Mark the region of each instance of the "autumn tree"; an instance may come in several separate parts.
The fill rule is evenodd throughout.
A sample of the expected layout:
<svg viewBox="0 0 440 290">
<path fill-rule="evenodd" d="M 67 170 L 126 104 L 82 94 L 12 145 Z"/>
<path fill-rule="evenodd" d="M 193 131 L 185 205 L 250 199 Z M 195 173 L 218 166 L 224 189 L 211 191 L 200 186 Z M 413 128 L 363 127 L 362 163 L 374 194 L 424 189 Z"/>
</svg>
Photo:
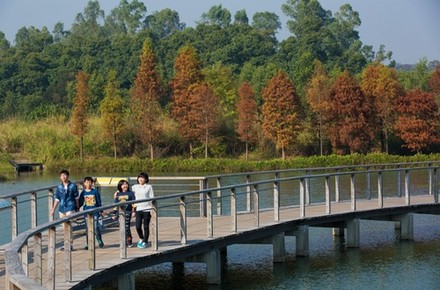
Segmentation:
<svg viewBox="0 0 440 290">
<path fill-rule="evenodd" d="M 287 146 L 292 144 L 297 134 L 299 128 L 298 113 L 298 107 L 299 101 L 293 84 L 286 73 L 280 70 L 273 78 L 269 80 L 267 86 L 263 88 L 262 95 L 263 102 L 262 111 L 263 120 L 262 124 L 263 130 L 263 134 L 274 141 L 277 149 L 281 150 L 282 158 L 285 159 L 286 155 L 285 151 Z"/>
<path fill-rule="evenodd" d="M 118 138 L 123 132 L 125 127 L 124 120 L 124 106 L 119 87 L 119 83 L 116 79 L 116 72 L 112 70 L 109 74 L 108 82 L 105 88 L 105 95 L 100 105 L 101 120 L 102 124 L 101 125 L 106 136 L 110 137 L 112 141 L 113 148 L 114 152 L 114 157 L 117 158 L 117 146 Z"/>
<path fill-rule="evenodd" d="M 196 86 L 201 84 L 204 78 L 201 71 L 201 65 L 197 57 L 197 53 L 193 47 L 187 45 L 180 49 L 174 65 L 174 76 L 170 83 L 173 92 L 172 95 L 172 115 L 178 124 L 180 133 L 185 140 L 189 143 L 191 158 L 193 155 L 193 143 L 195 138 L 194 134 L 191 111 L 192 109 L 190 98 L 191 99 L 193 91 Z"/>
<path fill-rule="evenodd" d="M 414 89 L 398 99 L 397 102 L 396 109 L 398 116 L 395 127 L 397 135 L 402 139 L 405 145 L 403 146 L 418 153 L 432 145 L 437 143 L 440 141 L 436 130 L 439 124 L 438 117 L 438 106 L 432 94 L 425 92 L 420 89 Z"/>
<path fill-rule="evenodd" d="M 428 83 L 429 87 L 437 101 L 437 104 L 440 104 L 440 65 L 439 63 L 436 67 L 436 69 L 434 70 L 429 78 Z"/>
<path fill-rule="evenodd" d="M 336 153 L 342 154 L 348 151 L 351 153 L 366 153 L 370 148 L 374 135 L 374 130 L 372 129 L 373 109 L 373 103 L 371 99 L 365 98 L 358 83 L 346 70 L 337 79 L 330 89 L 329 98 L 330 105 L 325 117 L 327 124 L 326 128 L 327 134 Z"/>
<path fill-rule="evenodd" d="M 208 158 L 208 145 L 211 137 L 213 137 L 214 133 L 219 126 L 219 122 L 220 102 L 218 97 L 214 93 L 212 89 L 204 81 L 200 84 L 192 86 L 189 101 L 191 109 L 190 109 L 188 118 L 191 119 L 192 129 L 191 135 L 197 140 L 204 145 L 204 150 L 205 158 Z"/>
<path fill-rule="evenodd" d="M 316 60 L 313 74 L 308 86 L 307 91 L 307 100 L 313 112 L 315 113 L 318 130 L 317 130 L 319 141 L 320 154 L 323 155 L 323 125 L 323 116 L 329 107 L 329 100 L 330 80 L 324 67 L 322 63 Z"/>
<path fill-rule="evenodd" d="M 79 138 L 80 142 L 80 158 L 83 162 L 83 140 L 88 128 L 88 118 L 89 92 L 88 81 L 89 77 L 84 71 L 79 71 L 76 75 L 76 93 L 73 102 L 73 111 L 70 122 L 70 127 L 72 134 Z"/>
<path fill-rule="evenodd" d="M 403 94 L 403 90 L 398 80 L 396 71 L 394 69 L 379 63 L 374 63 L 366 67 L 362 73 L 361 88 L 366 98 L 373 99 L 374 103 L 374 109 L 379 119 L 377 123 L 380 134 L 381 150 L 387 153 L 389 152 L 388 147 L 389 134 L 393 129 L 395 118 L 394 104 L 396 99 Z"/>
<path fill-rule="evenodd" d="M 152 47 L 152 43 L 150 39 L 145 40 L 140 58 L 140 63 L 131 92 L 131 108 L 133 119 L 134 130 L 138 138 L 142 143 L 148 145 L 150 154 L 150 159 L 153 160 L 154 156 L 154 146 L 158 141 L 160 133 L 160 123 L 162 112 L 159 102 L 160 95 L 162 90 L 160 77 L 157 71 L 157 62 Z"/>
<path fill-rule="evenodd" d="M 255 93 L 251 86 L 245 81 L 239 88 L 238 94 L 239 96 L 239 100 L 237 103 L 236 110 L 238 115 L 238 119 L 236 129 L 238 136 L 239 140 L 245 143 L 245 150 L 246 160 L 248 160 L 249 150 L 249 145 L 253 144 L 257 141 L 258 131 L 258 106 L 255 97 Z"/>
</svg>

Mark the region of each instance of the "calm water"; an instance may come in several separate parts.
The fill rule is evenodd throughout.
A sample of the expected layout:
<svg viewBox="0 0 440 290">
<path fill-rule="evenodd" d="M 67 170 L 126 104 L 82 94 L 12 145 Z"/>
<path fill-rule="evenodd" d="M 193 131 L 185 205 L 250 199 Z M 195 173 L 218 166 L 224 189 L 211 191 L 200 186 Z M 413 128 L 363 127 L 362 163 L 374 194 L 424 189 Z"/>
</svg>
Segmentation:
<svg viewBox="0 0 440 290">
<path fill-rule="evenodd" d="M 221 285 L 206 286 L 205 265 L 186 263 L 183 269 L 173 269 L 171 263 L 162 264 L 136 272 L 136 289 L 308 289 L 440 289 L 440 277 L 439 273 L 440 259 L 440 217 L 429 215 L 414 215 L 414 241 L 400 241 L 398 234 L 394 229 L 394 224 L 389 222 L 361 221 L 361 245 L 359 249 L 346 249 L 341 238 L 333 237 L 330 229 L 318 228 L 310 228 L 310 257 L 295 257 L 295 241 L 293 237 L 286 237 L 287 258 L 284 263 L 272 264 L 272 251 L 269 245 L 237 245 L 228 247 Z M 23 175 L 15 180 L 0 183 L 0 195 L 58 183 L 58 175 L 32 173 Z M 109 282 L 96 289 L 117 289 L 114 282 Z M 82 178 L 72 176 L 72 180 Z M 103 192 L 104 200 L 107 194 Z M 112 189 L 107 195 L 111 196 Z"/>
</svg>

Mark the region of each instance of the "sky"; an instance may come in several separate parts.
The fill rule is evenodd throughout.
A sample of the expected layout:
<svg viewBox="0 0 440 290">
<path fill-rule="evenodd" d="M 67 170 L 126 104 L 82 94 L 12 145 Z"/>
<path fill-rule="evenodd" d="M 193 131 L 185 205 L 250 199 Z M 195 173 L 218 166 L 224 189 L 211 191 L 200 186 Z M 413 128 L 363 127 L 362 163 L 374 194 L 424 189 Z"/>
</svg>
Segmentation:
<svg viewBox="0 0 440 290">
<path fill-rule="evenodd" d="M 372 45 L 374 51 L 378 51 L 380 44 L 385 45 L 385 50 L 393 52 L 393 59 L 402 64 L 415 64 L 425 57 L 428 61 L 440 60 L 440 7 L 440 0 L 320 0 L 321 5 L 324 9 L 332 11 L 333 14 L 338 11 L 341 5 L 348 3 L 359 13 L 362 24 L 358 29 L 361 40 L 365 45 Z M 77 14 L 83 12 L 89 0 L 0 0 L 0 30 L 5 34 L 7 39 L 13 44 L 16 32 L 23 26 L 28 27 L 32 26 L 39 29 L 46 26 L 51 32 L 58 21 L 63 22 L 66 30 L 70 30 L 71 26 Z M 196 21 L 200 20 L 201 15 L 209 10 L 213 5 L 221 5 L 230 11 L 232 16 L 239 10 L 245 9 L 250 21 L 255 12 L 274 12 L 279 16 L 282 24 L 282 29 L 277 36 L 281 40 L 287 38 L 290 34 L 286 27 L 287 17 L 281 12 L 281 7 L 287 0 L 193 0 L 144 0 L 143 2 L 147 8 L 147 14 L 167 8 L 177 11 L 180 17 L 180 21 L 193 28 Z M 120 0 L 100 0 L 100 5 L 107 15 L 111 10 L 119 5 Z"/>
</svg>

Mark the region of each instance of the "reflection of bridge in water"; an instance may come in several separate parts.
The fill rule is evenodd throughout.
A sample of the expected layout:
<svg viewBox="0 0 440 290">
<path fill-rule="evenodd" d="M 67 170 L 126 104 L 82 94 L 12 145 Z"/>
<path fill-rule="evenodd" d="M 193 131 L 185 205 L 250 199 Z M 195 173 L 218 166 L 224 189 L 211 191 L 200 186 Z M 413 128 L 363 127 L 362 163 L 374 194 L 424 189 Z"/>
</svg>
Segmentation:
<svg viewBox="0 0 440 290">
<path fill-rule="evenodd" d="M 400 232 L 401 239 L 413 239 L 413 213 L 439 214 L 440 210 L 438 202 L 438 163 L 425 163 L 370 165 L 366 166 L 273 171 L 223 175 L 196 179 L 202 189 L 155 197 L 153 201 L 154 208 L 150 229 L 150 243 L 147 249 L 125 248 L 124 218 L 120 216 L 118 225 L 107 227 L 103 237 L 106 246 L 100 250 L 92 241 L 88 250 L 83 250 L 84 231 L 74 231 L 74 251 L 70 251 L 69 237 L 63 238 L 56 227 L 65 220 L 70 227 L 82 213 L 78 213 L 70 218 L 37 225 L 37 192 L 46 192 L 47 202 L 51 204 L 53 197 L 51 187 L 4 197 L 11 201 L 12 233 L 14 240 L 6 249 L 6 273 L 3 277 L 7 287 L 23 289 L 38 288 L 61 289 L 79 289 L 86 288 L 117 277 L 119 289 L 134 289 L 134 276 L 132 271 L 165 262 L 172 262 L 176 265 L 187 262 L 206 262 L 207 283 L 214 284 L 221 283 L 221 266 L 229 245 L 259 243 L 272 245 L 274 262 L 283 262 L 285 257 L 285 236 L 295 236 L 296 256 L 307 256 L 309 252 L 309 227 L 332 227 L 334 235 L 345 235 L 345 247 L 359 247 L 362 234 L 360 219 L 372 219 L 393 221 Z M 30 195 L 31 229 L 18 234 L 16 227 L 18 214 L 17 196 Z M 426 182 L 412 182 L 411 176 L 422 176 Z M 179 182 L 181 178 L 173 177 L 167 183 Z M 115 206 L 109 205 L 100 208 L 107 211 Z M 64 239 L 66 251 L 59 251 Z M 153 185 L 160 180 L 151 179 Z M 393 181 L 384 183 L 384 178 Z M 91 231 L 89 237 L 95 237 Z"/>
</svg>

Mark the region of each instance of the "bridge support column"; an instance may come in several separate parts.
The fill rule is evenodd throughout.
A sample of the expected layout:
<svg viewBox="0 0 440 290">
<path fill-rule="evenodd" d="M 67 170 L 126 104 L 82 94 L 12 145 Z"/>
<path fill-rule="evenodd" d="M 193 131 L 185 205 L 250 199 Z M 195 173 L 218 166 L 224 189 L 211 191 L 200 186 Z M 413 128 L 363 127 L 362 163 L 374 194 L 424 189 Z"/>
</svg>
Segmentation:
<svg viewBox="0 0 440 290">
<path fill-rule="evenodd" d="M 296 230 L 294 232 L 296 239 L 296 256 L 309 256 L 309 226 L 298 226 Z"/>
<path fill-rule="evenodd" d="M 117 279 L 118 287 L 119 290 L 131 289 L 135 289 L 135 277 L 134 273 L 124 273 L 126 274 L 118 275 Z"/>
<path fill-rule="evenodd" d="M 285 250 L 285 238 L 284 234 L 279 234 L 272 236 L 273 254 L 273 262 L 284 262 L 285 260 L 286 253 Z"/>
<path fill-rule="evenodd" d="M 207 283 L 210 284 L 220 284 L 221 282 L 221 259 L 220 250 L 216 249 L 204 254 L 204 259 L 207 265 Z"/>
<path fill-rule="evenodd" d="M 334 236 L 340 237 L 344 237 L 345 233 L 344 232 L 344 228 L 342 227 L 338 228 L 334 228 L 332 229 L 333 235 Z"/>
<path fill-rule="evenodd" d="M 360 220 L 358 219 L 352 219 L 354 220 L 347 221 L 347 247 L 356 248 L 360 246 Z"/>
<path fill-rule="evenodd" d="M 409 214 L 400 215 L 399 217 L 400 223 L 401 239 L 404 240 L 412 240 L 414 239 L 413 220 L 413 214 L 411 213 L 407 213 Z"/>
</svg>

